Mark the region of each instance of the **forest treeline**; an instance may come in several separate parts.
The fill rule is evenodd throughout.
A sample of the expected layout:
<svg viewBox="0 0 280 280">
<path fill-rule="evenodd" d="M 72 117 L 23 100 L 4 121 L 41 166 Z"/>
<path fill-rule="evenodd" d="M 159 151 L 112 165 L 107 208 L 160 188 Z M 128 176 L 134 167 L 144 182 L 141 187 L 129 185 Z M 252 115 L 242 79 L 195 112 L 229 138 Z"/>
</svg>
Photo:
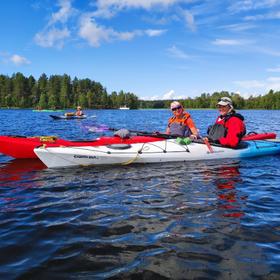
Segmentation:
<svg viewBox="0 0 280 280">
<path fill-rule="evenodd" d="M 54 75 L 48 76 L 43 73 L 37 81 L 32 75 L 26 77 L 21 73 L 14 73 L 11 77 L 6 75 L 0 75 L 0 107 L 5 108 L 30 108 L 53 109 L 63 109 L 76 107 L 78 104 L 84 108 L 99 109 L 111 109 L 118 108 L 125 105 L 132 109 L 145 108 L 168 108 L 171 100 L 158 100 L 148 101 L 139 99 L 136 94 L 124 91 L 108 93 L 106 89 L 101 83 L 87 79 L 78 79 L 76 76 L 73 80 L 68 74 L 60 75 Z M 236 93 L 232 93 L 225 91 L 211 93 L 203 93 L 198 97 L 180 100 L 185 108 L 215 108 L 218 99 L 223 96 L 228 96 L 232 98 L 234 104 L 237 109 L 280 109 L 280 91 L 276 91 L 270 90 L 267 94 L 256 96 L 251 96 L 246 99 Z"/>
</svg>

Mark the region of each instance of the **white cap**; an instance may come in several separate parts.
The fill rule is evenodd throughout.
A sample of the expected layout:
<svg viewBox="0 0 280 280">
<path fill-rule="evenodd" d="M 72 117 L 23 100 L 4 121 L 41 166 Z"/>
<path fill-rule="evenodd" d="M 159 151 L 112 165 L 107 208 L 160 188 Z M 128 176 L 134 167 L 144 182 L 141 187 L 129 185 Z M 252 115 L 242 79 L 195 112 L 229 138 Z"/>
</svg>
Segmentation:
<svg viewBox="0 0 280 280">
<path fill-rule="evenodd" d="M 217 105 L 225 106 L 229 105 L 230 107 L 234 107 L 233 106 L 232 100 L 228 97 L 223 97 L 219 99 Z"/>
<path fill-rule="evenodd" d="M 170 107 L 171 109 L 176 108 L 181 106 L 182 107 L 182 105 L 180 104 L 181 103 L 177 101 L 173 101 L 170 105 Z"/>
</svg>

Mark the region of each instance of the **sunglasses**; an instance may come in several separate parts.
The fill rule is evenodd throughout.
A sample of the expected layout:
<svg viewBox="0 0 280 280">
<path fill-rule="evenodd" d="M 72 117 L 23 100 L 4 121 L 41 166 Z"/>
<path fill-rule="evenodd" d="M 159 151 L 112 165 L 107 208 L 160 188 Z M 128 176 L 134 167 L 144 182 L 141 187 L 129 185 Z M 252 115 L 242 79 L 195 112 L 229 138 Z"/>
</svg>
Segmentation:
<svg viewBox="0 0 280 280">
<path fill-rule="evenodd" d="M 173 108 L 170 110 L 174 111 L 178 110 L 182 108 L 182 106 L 178 106 L 178 107 Z"/>
<path fill-rule="evenodd" d="M 230 103 L 231 101 L 229 99 L 225 98 L 219 98 L 218 101 L 219 103 L 220 101 Z"/>
</svg>

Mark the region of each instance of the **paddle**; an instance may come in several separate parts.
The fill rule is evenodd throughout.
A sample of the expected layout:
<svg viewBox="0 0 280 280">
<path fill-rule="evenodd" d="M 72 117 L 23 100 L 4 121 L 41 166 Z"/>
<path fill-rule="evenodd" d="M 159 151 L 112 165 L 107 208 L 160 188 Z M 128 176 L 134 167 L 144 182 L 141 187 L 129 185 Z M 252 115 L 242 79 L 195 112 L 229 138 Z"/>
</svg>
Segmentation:
<svg viewBox="0 0 280 280">
<path fill-rule="evenodd" d="M 208 138 L 203 138 L 203 140 L 208 149 L 210 153 L 214 153 L 213 149 L 209 142 Z"/>
<path fill-rule="evenodd" d="M 181 138 L 183 136 L 179 135 L 173 135 L 162 133 L 156 132 L 152 132 L 133 130 L 129 130 L 130 132 L 135 133 L 138 135 L 149 136 L 162 138 L 167 139 Z M 202 138 L 203 142 L 202 143 L 201 139 L 192 139 L 188 138 L 190 142 L 192 142 L 202 144 L 204 143 L 207 147 L 210 153 L 214 153 L 214 151 L 207 138 Z M 115 131 L 119 130 L 117 129 L 108 127 L 108 130 Z"/>
<path fill-rule="evenodd" d="M 169 139 L 173 139 L 181 136 L 177 135 L 171 135 L 163 133 L 157 132 L 151 132 L 145 131 L 133 130 L 129 129 L 129 132 L 134 133 L 139 136 L 148 136 L 160 138 Z M 109 127 L 105 125 L 101 125 L 99 126 L 95 126 L 89 127 L 91 126 L 85 126 L 86 129 L 91 132 L 99 132 L 112 131 L 116 131 L 120 130 L 119 128 L 115 128 Z"/>
<path fill-rule="evenodd" d="M 129 130 L 129 132 L 134 133 L 139 136 L 146 136 L 155 137 L 163 139 L 175 139 L 183 136 L 177 135 L 171 135 L 163 133 L 134 130 Z M 91 132 L 95 132 L 114 131 L 118 131 L 119 129 L 120 128 L 115 128 L 109 127 L 106 125 L 98 125 L 100 126 L 95 126 L 89 127 L 91 126 L 85 126 L 86 129 Z M 210 144 L 208 140 L 203 137 L 202 139 L 192 139 L 192 142 L 206 145 L 210 153 L 214 153 L 212 146 L 221 146 L 220 144 L 212 143 Z M 264 140 L 274 142 L 280 142 L 280 139 L 265 139 L 268 137 L 273 137 L 277 136 L 273 133 L 269 133 L 268 135 L 264 134 L 260 134 L 261 138 L 259 139 L 258 139 L 254 136 L 253 139 L 246 139 L 246 135 L 244 138 L 245 141 Z M 255 133 L 255 136 L 259 134 Z"/>
</svg>

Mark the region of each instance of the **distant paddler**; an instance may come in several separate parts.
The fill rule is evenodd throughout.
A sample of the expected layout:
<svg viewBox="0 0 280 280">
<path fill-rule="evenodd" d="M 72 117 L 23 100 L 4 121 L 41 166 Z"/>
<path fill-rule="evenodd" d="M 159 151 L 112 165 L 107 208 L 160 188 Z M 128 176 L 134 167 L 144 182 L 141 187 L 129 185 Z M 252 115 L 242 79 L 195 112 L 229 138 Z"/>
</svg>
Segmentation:
<svg viewBox="0 0 280 280">
<path fill-rule="evenodd" d="M 82 110 L 82 107 L 81 106 L 77 106 L 76 112 L 68 112 L 64 114 L 66 117 L 71 117 L 75 116 L 79 117 L 84 116 L 84 114 Z"/>
<path fill-rule="evenodd" d="M 83 116 L 84 114 L 82 110 L 82 107 L 81 106 L 77 106 L 77 109 L 75 115 L 78 116 Z"/>
</svg>

